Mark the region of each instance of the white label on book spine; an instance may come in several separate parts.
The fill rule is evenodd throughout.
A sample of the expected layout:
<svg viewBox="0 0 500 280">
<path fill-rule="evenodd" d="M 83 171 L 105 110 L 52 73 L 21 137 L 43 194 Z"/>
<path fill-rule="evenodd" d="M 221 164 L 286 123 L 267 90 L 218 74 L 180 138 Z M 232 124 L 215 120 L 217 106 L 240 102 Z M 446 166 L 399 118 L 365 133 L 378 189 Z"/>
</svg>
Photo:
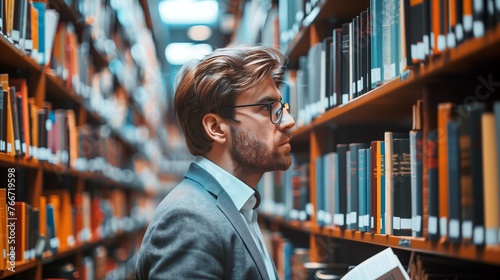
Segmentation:
<svg viewBox="0 0 500 280">
<path fill-rule="evenodd" d="M 11 37 L 14 42 L 18 42 L 20 38 L 20 31 L 16 30 L 12 30 L 11 33 Z"/>
<path fill-rule="evenodd" d="M 439 219 L 440 224 L 439 225 L 440 235 L 446 237 L 447 235 L 447 217 L 440 217 L 440 221 Z"/>
<path fill-rule="evenodd" d="M 481 21 L 474 21 L 473 24 L 473 33 L 474 37 L 482 37 L 484 34 L 484 23 Z"/>
<path fill-rule="evenodd" d="M 396 69 L 396 65 L 395 63 L 391 63 L 393 64 L 385 65 L 384 70 L 384 80 L 388 81 L 389 80 L 395 77 Z"/>
<path fill-rule="evenodd" d="M 26 153 L 26 143 L 22 143 L 21 148 L 23 153 Z"/>
<path fill-rule="evenodd" d="M 401 225 L 400 228 L 403 229 L 411 229 L 412 227 L 412 219 L 402 218 L 401 217 L 400 224 Z"/>
<path fill-rule="evenodd" d="M 392 221 L 393 229 L 399 230 L 400 228 L 401 230 L 400 219 L 401 221 L 400 217 L 394 216 L 393 217 L 393 223 Z"/>
<path fill-rule="evenodd" d="M 374 68 L 370 70 L 372 71 L 371 72 L 372 84 L 377 82 L 380 81 L 381 77 L 381 72 L 380 68 Z"/>
<path fill-rule="evenodd" d="M 472 236 L 472 221 L 467 221 L 469 220 L 462 222 L 462 237 L 465 238 L 471 238 Z"/>
<path fill-rule="evenodd" d="M 55 238 L 51 238 L 50 241 L 50 247 L 53 248 L 59 248 L 59 241 L 58 237 L 53 237 Z"/>
<path fill-rule="evenodd" d="M 327 224 L 331 224 L 332 222 L 332 215 L 330 213 L 326 212 L 323 219 L 326 225 Z"/>
<path fill-rule="evenodd" d="M 455 28 L 455 32 L 456 40 L 458 41 L 462 41 L 464 38 L 464 29 L 461 23 L 457 23 L 456 27 Z"/>
<path fill-rule="evenodd" d="M 483 244 L 484 242 L 484 237 L 485 233 L 484 231 L 484 227 L 480 226 L 476 226 L 475 228 L 474 226 L 474 231 L 473 240 L 474 244 Z"/>
<path fill-rule="evenodd" d="M 15 140 L 14 142 L 16 151 L 19 150 L 21 150 L 21 145 L 20 140 Z"/>
<path fill-rule="evenodd" d="M 449 236 L 452 238 L 459 238 L 460 233 L 459 229 L 460 231 L 459 224 L 460 226 L 459 220 L 455 219 L 450 219 L 449 224 Z"/>
<path fill-rule="evenodd" d="M 344 226 L 344 215 L 342 214 L 335 214 L 334 217 L 334 224 L 340 226 Z M 500 235 L 500 232 L 499 233 Z"/>
<path fill-rule="evenodd" d="M 445 35 L 441 34 L 438 37 L 438 46 L 437 46 L 439 51 L 444 51 L 446 48 L 446 39 Z"/>
<path fill-rule="evenodd" d="M 454 48 L 456 45 L 456 38 L 454 33 L 451 32 L 447 34 L 447 46 L 450 48 Z"/>
<path fill-rule="evenodd" d="M 12 151 L 12 147 L 11 143 L 8 143 L 7 146 L 7 150 L 10 154 Z"/>
<path fill-rule="evenodd" d="M 496 228 L 489 228 L 491 229 L 486 229 L 485 234 L 485 241 L 486 245 L 495 245 L 498 243 L 496 231 L 497 231 Z"/>
<path fill-rule="evenodd" d="M 412 217 L 412 230 L 419 232 L 421 231 L 422 217 L 419 215 Z"/>
<path fill-rule="evenodd" d="M 68 245 L 72 247 L 72 245 L 73 247 L 75 243 L 75 239 L 73 235 L 69 235 L 67 238 L 67 241 Z"/>
<path fill-rule="evenodd" d="M 437 217 L 431 216 L 429 216 L 428 225 L 428 232 L 431 234 L 437 234 L 438 228 L 438 221 Z"/>
</svg>

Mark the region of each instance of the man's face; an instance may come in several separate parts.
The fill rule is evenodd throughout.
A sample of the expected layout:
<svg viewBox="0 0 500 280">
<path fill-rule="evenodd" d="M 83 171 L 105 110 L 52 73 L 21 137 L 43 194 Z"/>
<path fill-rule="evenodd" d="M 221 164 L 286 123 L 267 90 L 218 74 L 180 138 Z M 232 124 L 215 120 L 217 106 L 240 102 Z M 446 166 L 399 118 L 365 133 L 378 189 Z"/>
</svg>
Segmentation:
<svg viewBox="0 0 500 280">
<path fill-rule="evenodd" d="M 235 169 L 239 172 L 264 173 L 270 171 L 281 170 L 285 170 L 289 168 L 292 162 L 289 130 L 296 124 L 293 119 L 284 108 L 281 121 L 277 124 L 273 124 L 270 119 L 270 115 L 268 110 L 262 106 L 252 106 L 254 107 L 235 108 L 235 118 L 241 122 L 231 124 L 231 139 L 232 141 L 231 154 L 235 164 Z M 238 98 L 235 105 L 262 103 L 281 100 L 281 96 L 272 78 L 268 77 L 256 88 Z"/>
</svg>

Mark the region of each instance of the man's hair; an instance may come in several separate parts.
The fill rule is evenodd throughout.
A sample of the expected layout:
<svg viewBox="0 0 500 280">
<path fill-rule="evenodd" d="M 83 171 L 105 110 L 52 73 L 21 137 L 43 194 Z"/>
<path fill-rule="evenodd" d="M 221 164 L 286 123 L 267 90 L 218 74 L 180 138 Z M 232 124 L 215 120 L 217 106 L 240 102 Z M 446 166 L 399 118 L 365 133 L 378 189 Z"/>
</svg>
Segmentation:
<svg viewBox="0 0 500 280">
<path fill-rule="evenodd" d="M 242 46 L 218 49 L 197 62 L 185 64 L 176 77 L 177 83 L 174 100 L 174 108 L 179 122 L 184 134 L 189 151 L 194 155 L 204 155 L 211 149 L 212 141 L 206 134 L 202 124 L 202 117 L 208 113 L 215 113 L 226 119 L 234 119 L 234 109 L 223 108 L 234 105 L 237 97 L 244 92 L 250 90 L 269 76 L 277 82 L 282 81 L 286 59 L 281 52 L 271 47 L 255 46 Z"/>
</svg>

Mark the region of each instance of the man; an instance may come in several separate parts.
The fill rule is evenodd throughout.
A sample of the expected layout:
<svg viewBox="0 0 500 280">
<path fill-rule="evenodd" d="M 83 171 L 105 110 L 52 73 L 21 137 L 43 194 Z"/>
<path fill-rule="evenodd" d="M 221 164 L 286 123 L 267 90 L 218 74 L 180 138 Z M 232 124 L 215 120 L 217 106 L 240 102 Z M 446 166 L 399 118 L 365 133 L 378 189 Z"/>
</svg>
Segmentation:
<svg viewBox="0 0 500 280">
<path fill-rule="evenodd" d="M 254 190 L 265 171 L 286 170 L 291 164 L 290 129 L 296 124 L 288 112 L 288 104 L 284 103 L 276 84 L 283 76 L 285 57 L 276 49 L 265 47 L 235 47 L 219 49 L 195 64 L 183 66 L 174 99 L 174 107 L 189 150 L 196 158 L 187 171 L 184 178 L 167 196 L 160 204 L 145 234 L 139 253 L 136 267 L 138 279 L 278 279 L 277 273 L 258 226 L 254 209 L 259 199 Z"/>
</svg>

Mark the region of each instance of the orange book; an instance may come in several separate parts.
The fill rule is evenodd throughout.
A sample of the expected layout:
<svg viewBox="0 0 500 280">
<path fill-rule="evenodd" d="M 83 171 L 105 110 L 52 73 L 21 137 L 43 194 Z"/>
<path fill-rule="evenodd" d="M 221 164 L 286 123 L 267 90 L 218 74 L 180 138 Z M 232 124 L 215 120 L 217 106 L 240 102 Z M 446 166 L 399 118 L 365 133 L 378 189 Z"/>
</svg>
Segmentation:
<svg viewBox="0 0 500 280">
<path fill-rule="evenodd" d="M 66 28 L 64 23 L 60 22 L 57 26 L 53 47 L 53 57 L 56 62 L 56 74 L 64 80 L 68 79 L 67 78 L 66 63 L 65 59 L 66 47 Z"/>
<path fill-rule="evenodd" d="M 19 133 L 22 134 L 21 139 L 21 149 L 22 153 L 25 158 L 30 158 L 30 148 L 31 144 L 30 139 L 29 113 L 28 108 L 28 88 L 26 79 L 22 78 L 14 78 L 9 81 L 11 85 L 16 87 L 16 97 L 18 97 L 17 101 L 21 101 L 20 107 L 19 105 L 17 106 L 21 108 L 21 111 L 18 111 L 19 121 L 18 120 L 20 130 Z"/>
<path fill-rule="evenodd" d="M 80 192 L 78 192 L 74 194 L 74 206 L 73 206 L 75 214 L 74 217 L 74 231 L 76 242 L 76 243 L 80 244 L 84 242 L 84 241 L 81 234 L 83 227 L 83 194 Z"/>
<path fill-rule="evenodd" d="M 500 195 L 499 190 L 499 179 L 497 159 L 497 146 L 498 140 L 496 136 L 495 115 L 491 112 L 487 112 L 482 114 L 481 118 L 482 144 L 483 175 L 484 181 L 484 190 L 483 194 L 484 200 L 484 215 L 485 237 L 485 245 L 498 245 L 500 241 L 497 235 L 500 229 L 500 214 L 499 199 Z"/>
<path fill-rule="evenodd" d="M 81 232 L 79 233 L 83 241 L 88 241 L 92 240 L 93 237 L 91 229 L 92 227 L 92 206 L 90 193 L 86 192 L 82 192 L 82 204 L 83 210 L 82 217 L 83 223 Z"/>
<path fill-rule="evenodd" d="M 438 172 L 439 206 L 439 229 L 441 238 L 448 239 L 448 234 L 449 206 L 448 201 L 449 197 L 448 174 L 448 145 L 446 129 L 447 123 L 449 122 L 453 108 L 453 103 L 448 102 L 438 104 Z"/>
<path fill-rule="evenodd" d="M 71 200 L 70 193 L 66 190 L 61 189 L 57 190 L 51 190 L 44 193 L 49 196 L 49 201 L 54 207 L 55 212 L 56 232 L 56 236 L 59 241 L 59 249 L 63 250 L 74 246 L 75 242 L 73 231 L 73 220 Z"/>
<path fill-rule="evenodd" d="M 101 207 L 101 199 L 100 195 L 99 198 L 95 192 L 92 196 L 91 201 L 91 235 L 94 240 L 101 238 L 100 230 L 99 229 L 104 219 L 104 214 Z"/>
<path fill-rule="evenodd" d="M 444 5 L 445 1 L 443 0 L 432 0 L 431 5 L 431 29 L 435 37 L 430 39 L 433 41 L 432 49 L 432 53 L 435 55 L 439 54 L 445 50 L 446 46 L 446 38 L 447 34 L 446 29 L 448 23 L 447 19 L 448 15 L 446 11 L 447 11 L 448 7 Z"/>
<path fill-rule="evenodd" d="M 35 100 L 33 97 L 29 97 L 31 98 L 28 98 L 28 110 L 30 115 L 31 121 L 30 132 L 29 132 L 32 136 L 30 140 L 32 140 L 30 143 L 30 155 L 32 160 L 37 161 L 38 159 L 38 153 L 37 155 L 39 145 L 39 141 L 38 137 L 39 133 L 38 122 L 38 106 L 35 105 Z"/>
<path fill-rule="evenodd" d="M 7 105 L 7 118 L 6 122 L 7 126 L 6 136 L 7 136 L 6 150 L 8 155 L 15 156 L 14 141 L 14 130 L 12 116 L 11 101 L 9 90 L 9 78 L 8 74 L 0 74 L 0 81 L 4 90 L 7 91 L 7 101 L 6 99 Z"/>
<path fill-rule="evenodd" d="M 68 154 L 69 152 L 69 165 L 72 169 L 76 167 L 74 165 L 78 157 L 78 134 L 76 126 L 76 121 L 75 112 L 70 109 L 66 111 L 67 120 L 68 124 L 69 149 Z"/>
<path fill-rule="evenodd" d="M 462 6 L 463 20 L 464 24 L 463 27 L 465 35 L 466 38 L 472 36 L 473 30 L 473 0 L 462 0 Z"/>
<path fill-rule="evenodd" d="M 39 221 L 39 231 L 40 235 L 44 237 L 48 237 L 47 232 L 47 216 L 46 212 L 47 198 L 46 196 L 40 196 L 39 201 L 39 216 L 40 214 Z"/>
<path fill-rule="evenodd" d="M 33 1 L 29 0 L 29 7 L 31 10 L 31 22 L 30 20 L 31 25 L 31 29 L 32 35 L 31 33 L 32 38 L 33 46 L 31 57 L 35 59 L 36 59 L 38 55 L 39 41 L 38 12 L 38 10 L 34 7 L 32 3 Z"/>
</svg>

